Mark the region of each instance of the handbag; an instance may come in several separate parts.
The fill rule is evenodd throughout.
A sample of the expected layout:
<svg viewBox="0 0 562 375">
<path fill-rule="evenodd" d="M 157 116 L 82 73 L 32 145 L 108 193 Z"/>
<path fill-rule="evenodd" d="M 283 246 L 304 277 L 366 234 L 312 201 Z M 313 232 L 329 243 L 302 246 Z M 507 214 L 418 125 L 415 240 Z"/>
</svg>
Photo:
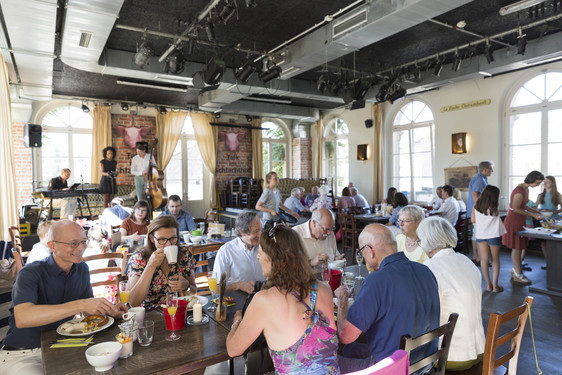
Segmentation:
<svg viewBox="0 0 562 375">
<path fill-rule="evenodd" d="M 263 331 L 258 338 L 252 344 L 249 349 L 244 355 L 248 372 L 248 374 L 254 374 L 263 375 L 273 369 L 273 365 L 268 352 L 268 347 Z M 242 317 L 244 316 L 245 312 L 256 292 L 249 294 L 242 309 Z M 263 285 L 263 282 L 257 281 L 255 283 L 255 290 L 259 291 Z"/>
<path fill-rule="evenodd" d="M 285 210 L 280 209 L 280 210 L 278 213 L 278 215 L 281 221 L 282 221 L 289 224 L 293 224 L 297 223 L 298 220 L 293 216 L 284 211 Z"/>
<path fill-rule="evenodd" d="M 8 248 L 8 241 L 4 241 L 4 248 L 1 261 L 0 259 L 0 278 L 10 281 L 15 282 L 17 275 L 17 267 L 14 258 L 5 259 L 6 252 Z"/>
</svg>

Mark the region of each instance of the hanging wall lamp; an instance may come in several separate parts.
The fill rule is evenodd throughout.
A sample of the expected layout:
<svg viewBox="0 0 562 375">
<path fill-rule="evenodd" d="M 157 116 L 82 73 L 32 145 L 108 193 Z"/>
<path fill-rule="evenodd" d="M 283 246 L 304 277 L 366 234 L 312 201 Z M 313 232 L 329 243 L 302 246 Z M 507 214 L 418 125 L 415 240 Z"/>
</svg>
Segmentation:
<svg viewBox="0 0 562 375">
<path fill-rule="evenodd" d="M 357 160 L 363 161 L 367 161 L 369 157 L 368 153 L 369 149 L 368 144 L 360 144 L 362 145 L 357 145 Z"/>
<path fill-rule="evenodd" d="M 458 133 L 452 134 L 452 153 L 455 154 L 462 154 L 467 153 L 466 142 L 466 132 L 462 132 L 464 133 Z"/>
</svg>

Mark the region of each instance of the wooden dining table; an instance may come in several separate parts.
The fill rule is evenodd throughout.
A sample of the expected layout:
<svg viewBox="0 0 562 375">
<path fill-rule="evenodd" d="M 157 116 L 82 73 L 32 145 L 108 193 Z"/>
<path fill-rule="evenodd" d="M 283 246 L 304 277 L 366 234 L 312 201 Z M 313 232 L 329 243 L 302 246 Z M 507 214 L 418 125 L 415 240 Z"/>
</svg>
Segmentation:
<svg viewBox="0 0 562 375">
<path fill-rule="evenodd" d="M 144 347 L 135 342 L 132 357 L 125 359 L 119 359 L 111 370 L 103 374 L 181 374 L 229 360 L 226 348 L 226 339 L 231 325 L 216 322 L 211 314 L 208 324 L 197 326 L 187 325 L 177 332 L 181 337 L 178 341 L 172 342 L 164 340 L 171 333 L 165 329 L 164 315 L 156 311 L 148 311 L 144 319 L 155 321 L 154 338 L 151 345 Z M 50 349 L 51 343 L 64 337 L 58 334 L 53 330 L 41 333 L 41 348 L 43 360 L 43 370 L 46 375 L 71 374 L 96 374 L 95 369 L 87 361 L 85 355 L 86 347 L 64 348 Z M 115 341 L 115 337 L 120 331 L 118 327 L 119 320 L 110 327 L 94 334 L 94 342 L 99 343 L 109 341 Z M 233 318 L 234 312 L 230 314 Z M 231 374 L 233 370 L 231 365 Z"/>
</svg>

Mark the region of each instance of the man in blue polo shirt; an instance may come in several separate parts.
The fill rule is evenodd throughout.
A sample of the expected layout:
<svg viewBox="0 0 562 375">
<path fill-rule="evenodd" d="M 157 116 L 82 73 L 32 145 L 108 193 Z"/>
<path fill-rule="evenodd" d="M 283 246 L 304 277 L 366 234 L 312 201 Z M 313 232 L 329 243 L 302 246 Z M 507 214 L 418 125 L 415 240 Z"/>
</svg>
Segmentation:
<svg viewBox="0 0 562 375">
<path fill-rule="evenodd" d="M 42 331 L 56 329 L 61 323 L 72 318 L 75 314 L 80 313 L 119 316 L 126 310 L 123 304 L 115 305 L 103 298 L 93 298 L 88 267 L 82 257 L 87 244 L 86 234 L 81 226 L 69 220 L 61 220 L 53 224 L 48 235 L 48 245 L 52 252 L 48 258 L 28 265 L 21 270 L 12 291 L 12 304 L 10 308 L 9 328 L 0 350 L 0 374 L 43 374 L 40 335 Z"/>
<path fill-rule="evenodd" d="M 385 225 L 371 224 L 364 229 L 359 237 L 359 246 L 367 265 L 373 271 L 366 279 L 349 311 L 347 303 L 349 292 L 344 286 L 335 291 L 338 301 L 338 333 L 341 344 L 349 344 L 343 350 L 343 357 L 339 358 L 340 370 L 344 373 L 363 369 L 389 356 L 400 347 L 400 336 L 408 334 L 414 338 L 439 326 L 440 308 L 437 282 L 429 268 L 419 263 L 409 261 L 403 252 L 397 252 L 396 242 L 391 232 Z M 437 340 L 427 345 L 411 352 L 411 361 L 414 362 L 436 351 Z M 366 332 L 368 347 L 354 342 L 362 332 Z"/>
<path fill-rule="evenodd" d="M 475 175 L 474 175 L 469 184 L 467 207 L 467 217 L 469 223 L 471 216 L 473 207 L 475 203 L 484 189 L 488 184 L 487 178 L 492 174 L 494 165 L 492 161 L 483 161 L 479 163 L 478 168 L 479 172 Z M 472 258 L 473 262 L 478 263 L 480 258 L 477 250 L 474 223 L 473 225 L 473 234 L 472 245 L 473 253 Z"/>
<path fill-rule="evenodd" d="M 182 209 L 182 203 L 181 198 L 177 195 L 171 195 L 168 199 L 168 204 L 166 210 L 162 213 L 165 215 L 170 215 L 174 217 L 179 224 L 179 231 L 191 231 L 197 228 L 192 215 L 188 212 Z"/>
</svg>

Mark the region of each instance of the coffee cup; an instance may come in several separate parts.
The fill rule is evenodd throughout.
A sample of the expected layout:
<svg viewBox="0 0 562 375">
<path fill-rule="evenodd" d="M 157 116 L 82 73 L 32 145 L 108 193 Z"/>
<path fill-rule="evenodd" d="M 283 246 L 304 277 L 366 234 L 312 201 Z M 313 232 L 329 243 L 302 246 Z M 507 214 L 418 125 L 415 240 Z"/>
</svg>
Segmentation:
<svg viewBox="0 0 562 375">
<path fill-rule="evenodd" d="M 168 264 L 173 264 L 177 263 L 178 250 L 178 246 L 172 245 L 164 248 L 164 252 L 166 256 Z"/>
<path fill-rule="evenodd" d="M 134 307 L 129 309 L 127 313 L 123 314 L 123 319 L 125 320 L 129 320 L 134 319 L 135 322 L 139 324 L 143 322 L 145 314 L 145 308 L 143 307 Z"/>
<path fill-rule="evenodd" d="M 184 234 L 183 233 L 183 238 L 185 242 L 186 243 L 190 243 L 191 235 L 189 232 Z"/>
</svg>

